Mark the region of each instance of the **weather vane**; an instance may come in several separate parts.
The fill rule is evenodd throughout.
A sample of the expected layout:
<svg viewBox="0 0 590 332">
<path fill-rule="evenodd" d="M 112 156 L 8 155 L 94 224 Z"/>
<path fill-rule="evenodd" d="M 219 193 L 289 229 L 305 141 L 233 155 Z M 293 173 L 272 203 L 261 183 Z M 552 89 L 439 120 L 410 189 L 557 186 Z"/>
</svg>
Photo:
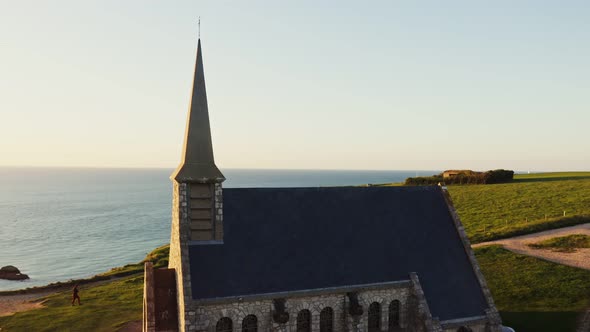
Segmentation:
<svg viewBox="0 0 590 332">
<path fill-rule="evenodd" d="M 200 15 L 198 18 L 198 37 L 200 40 Z"/>
</svg>

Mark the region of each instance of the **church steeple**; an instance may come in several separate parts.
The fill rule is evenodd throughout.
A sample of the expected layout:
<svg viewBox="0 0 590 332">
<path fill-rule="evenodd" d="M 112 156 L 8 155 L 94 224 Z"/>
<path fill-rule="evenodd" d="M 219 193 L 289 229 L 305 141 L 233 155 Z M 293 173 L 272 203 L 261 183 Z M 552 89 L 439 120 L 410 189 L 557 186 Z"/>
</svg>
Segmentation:
<svg viewBox="0 0 590 332">
<path fill-rule="evenodd" d="M 207 100 L 200 38 L 199 37 L 197 52 L 191 101 L 188 114 L 185 133 L 184 144 L 181 163 L 170 177 L 178 182 L 185 183 L 221 183 L 226 179 L 215 164 L 214 160 L 210 127 Z"/>
</svg>

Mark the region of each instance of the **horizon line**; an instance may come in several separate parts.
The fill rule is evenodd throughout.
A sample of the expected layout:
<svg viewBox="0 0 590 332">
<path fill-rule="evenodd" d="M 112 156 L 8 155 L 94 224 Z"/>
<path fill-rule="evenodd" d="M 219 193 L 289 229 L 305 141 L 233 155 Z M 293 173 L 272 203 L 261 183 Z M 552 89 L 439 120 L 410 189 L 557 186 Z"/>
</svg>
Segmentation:
<svg viewBox="0 0 590 332">
<path fill-rule="evenodd" d="M 279 171 L 348 171 L 387 172 L 391 171 L 408 172 L 440 172 L 444 169 L 344 169 L 322 168 L 273 168 L 263 167 L 259 168 L 237 167 L 221 167 L 222 170 L 256 170 Z M 176 167 L 149 167 L 127 166 L 43 166 L 21 165 L 0 165 L 0 168 L 25 169 L 66 169 L 111 170 L 169 170 L 173 171 Z M 577 170 L 512 170 L 516 173 L 544 173 L 567 172 L 590 172 L 590 170 Z M 478 171 L 483 171 L 479 169 L 472 169 Z M 461 168 L 452 168 L 455 169 L 463 169 Z"/>
</svg>

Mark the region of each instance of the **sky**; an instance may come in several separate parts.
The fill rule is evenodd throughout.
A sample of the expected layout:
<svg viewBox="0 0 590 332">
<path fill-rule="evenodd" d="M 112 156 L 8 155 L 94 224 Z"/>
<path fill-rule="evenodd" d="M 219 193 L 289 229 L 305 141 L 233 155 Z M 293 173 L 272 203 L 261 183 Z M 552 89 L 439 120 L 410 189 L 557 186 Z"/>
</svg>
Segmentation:
<svg viewBox="0 0 590 332">
<path fill-rule="evenodd" d="M 531 171 L 590 170 L 590 2 L 584 1 L 332 1 L 160 1 L 148 0 L 54 1 L 0 0 L 0 166 L 153 167 L 175 168 L 179 162 L 192 82 L 200 16 L 204 65 L 216 165 L 225 168 L 425 170 L 466 168 L 481 170 L 500 168 Z"/>
</svg>

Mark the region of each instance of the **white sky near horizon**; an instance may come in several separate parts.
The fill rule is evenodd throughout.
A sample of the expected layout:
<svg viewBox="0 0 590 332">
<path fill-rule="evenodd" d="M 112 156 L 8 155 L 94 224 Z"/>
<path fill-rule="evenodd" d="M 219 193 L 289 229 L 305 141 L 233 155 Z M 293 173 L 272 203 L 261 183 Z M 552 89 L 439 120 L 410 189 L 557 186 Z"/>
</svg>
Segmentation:
<svg viewBox="0 0 590 332">
<path fill-rule="evenodd" d="M 179 162 L 194 65 L 197 40 L 197 16 L 201 17 L 201 37 L 216 164 L 221 168 L 340 169 L 422 170 L 441 169 L 590 170 L 590 2 L 584 1 L 370 1 L 157 1 L 153 0 L 105 1 L 0 1 L 0 166 L 175 167 Z"/>
</svg>

